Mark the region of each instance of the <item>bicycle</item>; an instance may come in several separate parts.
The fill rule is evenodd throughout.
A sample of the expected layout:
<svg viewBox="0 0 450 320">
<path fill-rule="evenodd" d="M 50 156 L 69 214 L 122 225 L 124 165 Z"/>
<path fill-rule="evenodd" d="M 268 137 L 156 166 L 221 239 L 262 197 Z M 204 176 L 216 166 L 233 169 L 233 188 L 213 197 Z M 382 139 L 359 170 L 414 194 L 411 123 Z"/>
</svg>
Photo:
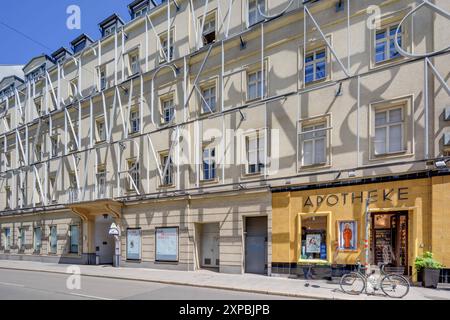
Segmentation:
<svg viewBox="0 0 450 320">
<path fill-rule="evenodd" d="M 410 284 L 407 278 L 401 275 L 385 272 L 385 265 L 382 265 L 381 270 L 381 276 L 376 279 L 374 278 L 375 270 L 369 276 L 364 272 L 365 268 L 362 268 L 360 262 L 358 262 L 358 270 L 345 275 L 341 278 L 340 285 L 342 291 L 348 294 L 355 295 L 360 295 L 364 290 L 367 294 L 368 283 L 372 286 L 375 291 L 381 290 L 386 296 L 393 298 L 404 298 L 409 292 L 410 288 Z"/>
</svg>

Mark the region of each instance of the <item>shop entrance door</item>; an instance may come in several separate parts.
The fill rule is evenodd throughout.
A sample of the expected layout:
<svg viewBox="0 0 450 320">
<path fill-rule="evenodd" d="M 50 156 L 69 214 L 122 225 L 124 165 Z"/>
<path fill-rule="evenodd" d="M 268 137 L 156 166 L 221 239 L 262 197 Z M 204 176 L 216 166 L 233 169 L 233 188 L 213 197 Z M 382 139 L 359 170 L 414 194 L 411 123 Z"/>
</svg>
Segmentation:
<svg viewBox="0 0 450 320">
<path fill-rule="evenodd" d="M 371 242 L 372 264 L 377 265 L 384 264 L 391 267 L 395 267 L 404 268 L 404 272 L 407 273 L 408 269 L 408 212 L 402 211 L 404 212 L 380 213 L 375 213 L 372 215 Z"/>
<path fill-rule="evenodd" d="M 268 222 L 267 217 L 257 217 L 253 218 L 247 218 L 245 221 L 245 273 L 262 274 L 267 274 L 267 258 Z"/>
</svg>

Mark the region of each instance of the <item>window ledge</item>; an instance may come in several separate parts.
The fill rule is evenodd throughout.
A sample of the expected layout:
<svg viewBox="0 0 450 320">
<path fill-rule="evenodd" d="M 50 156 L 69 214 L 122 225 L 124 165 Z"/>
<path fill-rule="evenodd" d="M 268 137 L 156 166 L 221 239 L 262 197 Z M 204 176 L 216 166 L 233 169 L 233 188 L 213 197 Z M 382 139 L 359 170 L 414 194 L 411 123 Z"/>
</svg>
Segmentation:
<svg viewBox="0 0 450 320">
<path fill-rule="evenodd" d="M 220 182 L 218 181 L 220 180 L 216 177 L 217 178 L 209 179 L 204 179 L 200 180 L 200 183 L 204 185 L 213 184 Z"/>
<path fill-rule="evenodd" d="M 396 65 L 401 63 L 408 58 L 401 55 L 400 56 L 382 61 L 379 62 L 373 61 L 371 66 L 370 68 L 371 70 L 381 68 L 387 66 L 391 66 Z"/>
<path fill-rule="evenodd" d="M 173 188 L 176 186 L 173 184 L 161 184 L 163 185 L 159 185 L 158 188 L 158 189 L 163 190 Z"/>
</svg>

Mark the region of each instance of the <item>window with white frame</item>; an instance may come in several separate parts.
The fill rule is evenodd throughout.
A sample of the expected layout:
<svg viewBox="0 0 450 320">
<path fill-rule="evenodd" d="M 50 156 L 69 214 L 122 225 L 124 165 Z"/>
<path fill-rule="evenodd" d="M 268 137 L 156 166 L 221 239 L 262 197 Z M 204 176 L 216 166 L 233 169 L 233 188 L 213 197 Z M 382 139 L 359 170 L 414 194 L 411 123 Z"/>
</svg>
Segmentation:
<svg viewBox="0 0 450 320">
<path fill-rule="evenodd" d="M 129 54 L 129 60 L 130 72 L 130 76 L 140 73 L 140 72 L 139 53 L 137 49 Z"/>
<path fill-rule="evenodd" d="M 103 36 L 106 37 L 116 32 L 116 26 L 117 25 L 113 24 L 110 26 L 105 28 L 103 32 Z"/>
<path fill-rule="evenodd" d="M 4 228 L 4 250 L 10 250 L 12 244 L 11 243 L 11 230 L 8 226 L 7 228 Z"/>
<path fill-rule="evenodd" d="M 395 44 L 395 35 L 398 25 L 390 25 L 392 26 L 385 27 L 376 31 L 375 40 L 375 62 L 378 63 L 384 62 L 401 56 L 397 50 Z M 403 38 L 401 26 L 399 30 L 398 43 L 401 48 L 402 45 Z"/>
<path fill-rule="evenodd" d="M 327 161 L 327 138 L 328 132 L 326 122 L 321 122 L 313 124 L 303 123 L 301 131 L 300 138 L 302 149 L 302 165 L 307 166 L 325 164 Z"/>
<path fill-rule="evenodd" d="M 327 75 L 327 54 L 326 48 L 322 48 L 317 50 L 310 52 L 306 54 L 304 64 L 305 62 L 305 83 L 307 84 L 326 79 Z"/>
<path fill-rule="evenodd" d="M 106 197 L 106 169 L 104 165 L 99 165 L 97 171 L 97 197 L 101 199 L 102 198 Z"/>
<path fill-rule="evenodd" d="M 167 32 L 161 35 L 160 38 L 160 44 L 158 44 L 158 46 L 160 53 L 160 63 L 167 62 L 166 56 L 170 62 L 173 58 L 174 46 L 174 34 L 172 29 L 170 32 L 170 44 L 169 46 L 169 41 Z M 170 55 L 168 49 L 170 47 Z"/>
<path fill-rule="evenodd" d="M 52 254 L 57 254 L 57 245 L 58 241 L 57 226 L 55 225 L 53 225 L 49 227 L 49 253 Z"/>
<path fill-rule="evenodd" d="M 215 13 L 211 13 L 205 18 L 205 22 L 203 28 L 202 36 L 203 40 L 203 44 L 205 45 L 213 43 L 216 41 L 216 22 Z M 201 19 L 200 24 L 202 20 L 203 19 Z"/>
<path fill-rule="evenodd" d="M 132 109 L 130 113 L 130 133 L 132 134 L 141 132 L 140 131 L 140 113 L 138 109 Z"/>
<path fill-rule="evenodd" d="M 264 13 L 265 11 L 265 0 L 248 0 L 248 25 L 251 26 L 263 20 L 264 18 L 260 13 L 258 9 L 258 5 L 260 7 L 262 12 Z"/>
<path fill-rule="evenodd" d="M 147 14 L 148 12 L 148 6 L 145 6 L 141 8 L 134 11 L 134 19 L 136 19 Z"/>
<path fill-rule="evenodd" d="M 69 246 L 69 253 L 74 254 L 79 254 L 79 239 L 80 241 L 79 226 L 77 225 L 71 225 L 69 228 L 69 239 L 70 237 Z"/>
<path fill-rule="evenodd" d="M 162 108 L 162 122 L 166 124 L 171 122 L 173 120 L 175 111 L 174 102 L 173 97 L 169 97 L 161 100 Z"/>
<path fill-rule="evenodd" d="M 49 176 L 49 187 L 48 198 L 51 203 L 57 202 L 56 201 L 56 175 L 51 175 L 53 176 Z"/>
<path fill-rule="evenodd" d="M 264 168 L 266 154 L 265 149 L 266 148 L 265 143 L 265 134 L 259 131 L 254 134 L 250 135 L 246 137 L 246 174 L 255 174 L 260 173 Z"/>
<path fill-rule="evenodd" d="M 11 209 L 11 199 L 12 195 L 11 188 L 8 186 L 6 186 L 5 189 L 6 198 L 5 205 L 5 209 Z"/>
<path fill-rule="evenodd" d="M 213 85 L 211 86 L 202 88 L 201 91 L 202 96 L 201 97 L 202 112 L 204 113 L 208 113 L 215 112 L 216 110 L 216 87 L 217 86 Z"/>
<path fill-rule="evenodd" d="M 97 142 L 102 142 L 106 140 L 106 135 L 105 122 L 103 118 L 96 120 L 97 136 Z"/>
<path fill-rule="evenodd" d="M 42 105 L 42 96 L 39 97 L 35 99 L 34 98 L 34 103 L 36 108 L 36 112 L 38 116 L 41 116 L 43 114 Z"/>
<path fill-rule="evenodd" d="M 107 85 L 106 74 L 106 66 L 102 66 L 100 67 L 99 68 L 99 81 L 100 89 L 101 91 L 106 89 Z"/>
<path fill-rule="evenodd" d="M 396 107 L 394 108 L 375 111 L 375 130 L 374 147 L 375 155 L 382 155 L 392 153 L 404 152 L 404 107 Z"/>
<path fill-rule="evenodd" d="M 58 153 L 58 135 L 54 135 L 50 137 L 51 143 L 51 156 L 53 157 L 57 157 Z"/>
<path fill-rule="evenodd" d="M 263 74 L 262 70 L 256 70 L 252 71 L 248 71 L 247 74 L 247 100 L 250 101 L 262 98 L 263 86 L 262 88 L 263 81 L 265 82 L 265 79 L 263 79 Z"/>
<path fill-rule="evenodd" d="M 38 227 L 34 228 L 34 235 L 33 248 L 35 253 L 39 253 L 41 249 L 42 245 L 42 234 L 41 227 Z"/>
<path fill-rule="evenodd" d="M 207 147 L 203 149 L 202 174 L 204 174 L 203 175 L 202 179 L 206 181 L 207 180 L 214 180 L 216 177 L 216 148 L 214 147 Z"/>
<path fill-rule="evenodd" d="M 25 250 L 26 242 L 26 229 L 24 228 L 19 228 L 19 234 L 18 239 L 19 241 L 18 246 L 19 244 L 19 249 L 20 251 L 24 251 Z"/>
<path fill-rule="evenodd" d="M 129 177 L 128 190 L 131 191 L 135 191 L 135 186 L 138 190 L 139 189 L 140 181 L 140 166 L 138 161 L 134 159 L 128 161 L 128 168 L 131 179 Z"/>
<path fill-rule="evenodd" d="M 167 154 L 162 154 L 161 157 L 161 171 L 163 176 L 162 185 L 165 186 L 169 186 L 173 184 L 173 164 L 172 157 Z M 165 172 L 166 167 L 167 165 L 167 169 Z"/>
<path fill-rule="evenodd" d="M 70 185 L 69 190 L 69 196 L 70 202 L 73 202 L 78 201 L 78 184 L 77 180 L 76 175 L 73 171 L 72 173 L 69 173 L 69 181 Z"/>
<path fill-rule="evenodd" d="M 38 144 L 35 144 L 35 161 L 37 162 L 41 162 L 42 158 L 42 145 L 40 143 L 36 143 Z"/>
<path fill-rule="evenodd" d="M 78 84 L 78 78 L 75 78 L 71 80 L 68 85 L 69 87 L 69 97 L 71 100 L 75 99 L 78 94 L 78 89 L 79 91 Z"/>
</svg>

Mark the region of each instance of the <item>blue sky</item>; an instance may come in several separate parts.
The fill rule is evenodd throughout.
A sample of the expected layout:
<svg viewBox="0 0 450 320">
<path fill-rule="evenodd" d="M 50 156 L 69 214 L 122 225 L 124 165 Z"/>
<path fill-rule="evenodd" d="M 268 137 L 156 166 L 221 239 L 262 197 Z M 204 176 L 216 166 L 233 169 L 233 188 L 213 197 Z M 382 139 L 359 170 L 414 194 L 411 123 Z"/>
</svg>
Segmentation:
<svg viewBox="0 0 450 320">
<path fill-rule="evenodd" d="M 116 11 L 126 22 L 130 20 L 127 6 L 132 0 L 27 0 L 18 1 L 3 0 L 1 4 L 0 17 L 0 38 L 3 43 L 0 47 L 0 64 L 25 64 L 33 57 L 43 53 L 50 54 L 62 46 L 69 47 L 70 42 L 82 33 L 86 33 L 96 41 L 99 37 L 98 23 Z M 81 30 L 69 30 L 66 26 L 66 21 L 69 16 L 66 12 L 68 5 L 78 5 L 81 10 Z M 15 28 L 17 31 L 10 30 Z"/>
</svg>

